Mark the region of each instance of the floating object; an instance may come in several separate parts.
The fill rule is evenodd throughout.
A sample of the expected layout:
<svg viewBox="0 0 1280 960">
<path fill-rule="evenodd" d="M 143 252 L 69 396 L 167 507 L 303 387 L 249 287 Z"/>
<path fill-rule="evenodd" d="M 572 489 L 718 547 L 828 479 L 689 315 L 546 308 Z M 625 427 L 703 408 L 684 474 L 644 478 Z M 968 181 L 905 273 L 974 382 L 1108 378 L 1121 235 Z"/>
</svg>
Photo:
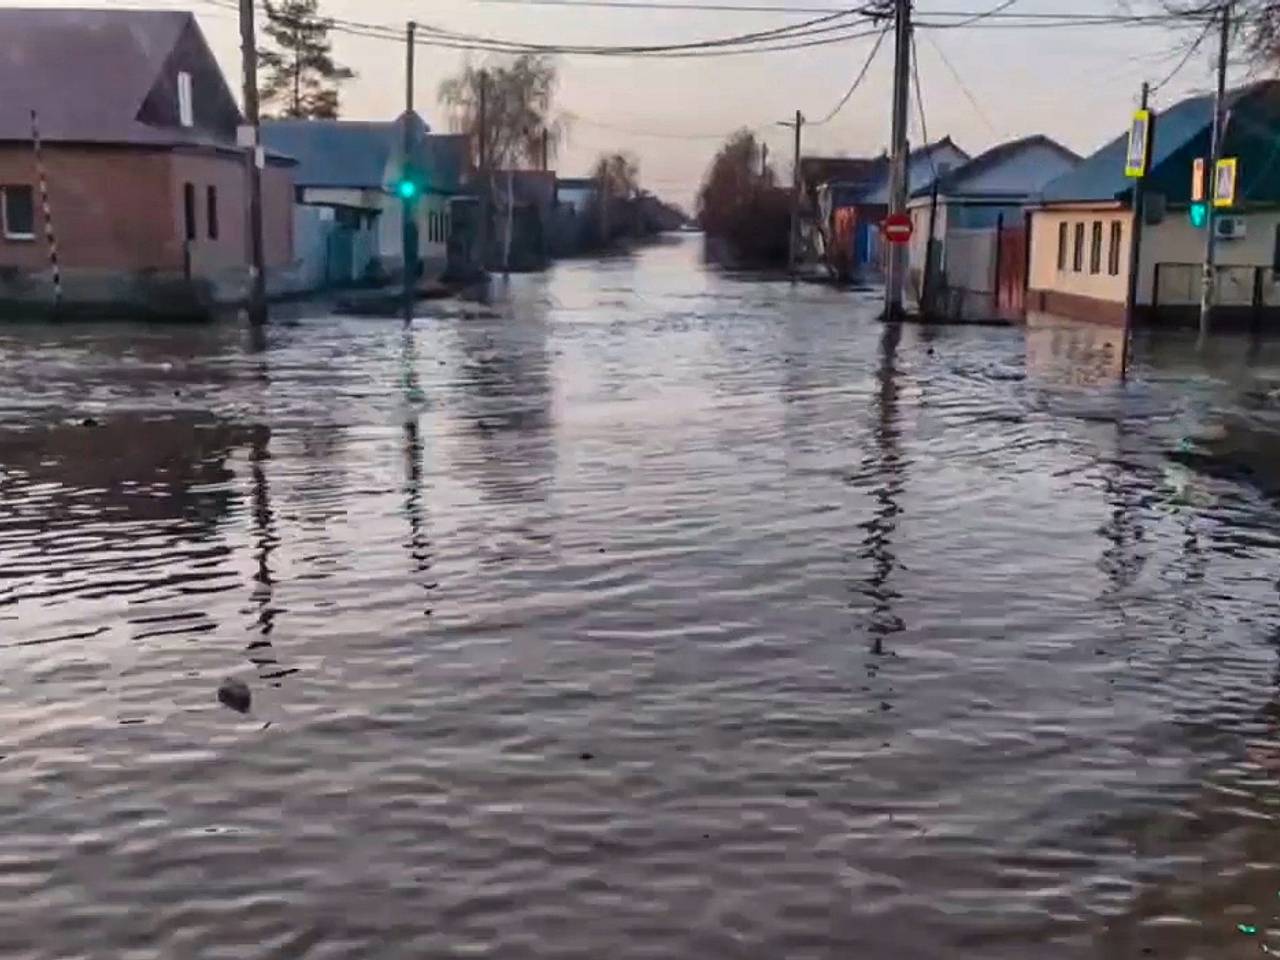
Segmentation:
<svg viewBox="0 0 1280 960">
<path fill-rule="evenodd" d="M 220 685 L 217 692 L 218 699 L 222 704 L 235 711 L 244 714 L 249 712 L 251 704 L 251 693 L 249 687 L 241 680 L 234 678 L 226 678 Z"/>
</svg>

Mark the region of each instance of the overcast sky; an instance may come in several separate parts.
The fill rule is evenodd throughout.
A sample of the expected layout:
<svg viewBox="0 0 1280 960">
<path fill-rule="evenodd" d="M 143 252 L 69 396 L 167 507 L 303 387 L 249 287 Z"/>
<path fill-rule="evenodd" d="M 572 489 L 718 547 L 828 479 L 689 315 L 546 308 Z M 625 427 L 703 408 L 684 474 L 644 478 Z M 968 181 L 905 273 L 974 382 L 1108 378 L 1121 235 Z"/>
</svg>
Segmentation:
<svg viewBox="0 0 1280 960">
<path fill-rule="evenodd" d="M 791 132 L 774 124 L 800 110 L 813 119 L 825 115 L 845 92 L 875 40 L 870 38 L 793 51 L 701 59 L 659 60 L 560 57 L 559 108 L 578 117 L 556 165 L 563 175 L 582 175 L 601 150 L 625 148 L 640 158 L 641 180 L 655 192 L 689 206 L 720 135 L 743 125 L 760 129 L 784 172 L 790 168 Z M 920 31 L 917 42 L 927 127 L 931 140 L 947 134 L 972 154 L 1005 139 L 1032 133 L 1047 133 L 1084 154 L 1125 129 L 1143 78 L 1158 82 L 1178 62 L 1180 47 L 1198 31 L 1108 26 L 1063 29 L 970 29 Z M 321 0 L 324 12 L 336 17 L 401 26 L 410 18 L 450 29 L 533 42 L 610 44 L 684 41 L 773 28 L 815 16 L 772 13 L 723 13 L 533 6 L 481 0 Z M 391 41 L 334 34 L 335 56 L 359 75 L 343 89 L 343 116 L 355 119 L 391 117 L 403 107 L 403 50 Z M 805 153 L 877 153 L 888 140 L 891 43 L 885 42 L 866 81 L 836 119 L 823 127 L 806 130 Z M 195 12 L 237 94 L 240 68 L 236 14 L 205 0 L 98 3 L 82 0 L 72 5 L 186 8 Z M 420 47 L 418 57 L 417 105 L 433 128 L 447 128 L 435 96 L 440 80 L 460 68 L 464 52 Z M 1158 107 L 1210 85 L 1210 43 L 1206 44 L 1157 98 Z M 1017 0 L 1009 12 L 1115 12 L 1122 0 Z M 917 12 L 991 9 L 997 0 L 917 0 Z M 770 5 L 839 6 L 840 0 L 766 0 Z M 971 103 L 941 59 L 935 43 L 955 67 L 978 105 Z M 913 98 L 912 142 L 921 139 Z M 1149 9 L 1153 0 L 1130 0 L 1130 6 Z"/>
</svg>

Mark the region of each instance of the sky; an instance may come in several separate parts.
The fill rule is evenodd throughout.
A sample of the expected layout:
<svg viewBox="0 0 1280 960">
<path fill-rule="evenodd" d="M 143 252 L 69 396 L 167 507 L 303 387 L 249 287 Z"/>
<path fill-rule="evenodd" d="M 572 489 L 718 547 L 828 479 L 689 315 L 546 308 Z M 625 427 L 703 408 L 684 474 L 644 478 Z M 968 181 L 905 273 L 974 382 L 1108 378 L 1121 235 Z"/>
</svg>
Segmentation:
<svg viewBox="0 0 1280 960">
<path fill-rule="evenodd" d="M 638 157 L 642 186 L 691 210 L 702 175 L 724 136 L 740 127 L 752 127 L 768 144 L 781 176 L 789 176 L 793 134 L 777 123 L 800 111 L 813 120 L 828 114 L 849 87 L 875 42 L 872 38 L 791 51 L 684 60 L 558 56 L 560 80 L 556 107 L 570 118 L 570 133 L 554 164 L 562 176 L 585 176 L 601 151 L 626 150 Z M 1014 137 L 1042 132 L 1085 154 L 1126 130 L 1143 79 L 1158 83 L 1176 64 L 1199 27 L 1096 25 L 1082 28 L 1014 29 L 996 27 L 918 31 L 919 76 L 929 139 L 948 135 L 971 155 Z M 447 29 L 537 43 L 635 44 L 680 42 L 776 28 L 815 16 L 811 14 L 558 7 L 482 0 L 320 0 L 323 13 L 339 18 L 401 27 L 410 19 Z M 878 154 L 888 142 L 892 44 L 886 40 L 864 81 L 835 120 L 805 130 L 803 154 L 856 155 Z M 404 52 L 394 41 L 334 33 L 335 58 L 358 73 L 341 91 L 344 119 L 392 118 L 404 107 Z M 10 6 L 99 6 L 193 10 L 236 93 L 240 89 L 240 58 L 236 12 L 208 0 L 83 0 L 73 3 L 27 0 Z M 440 81 L 458 70 L 467 55 L 482 64 L 485 55 L 420 46 L 417 57 L 416 105 L 434 129 L 448 130 L 448 121 L 435 100 Z M 1212 43 L 1205 43 L 1153 100 L 1158 109 L 1212 85 Z M 1015 0 L 1008 13 L 1114 13 L 1126 0 Z M 997 0 L 916 0 L 916 17 L 926 19 L 930 11 L 988 11 Z M 730 0 L 745 5 L 838 7 L 841 0 Z M 913 94 L 911 141 L 921 141 L 920 122 Z M 1127 0 L 1129 9 L 1150 10 L 1157 0 Z M 958 84 L 943 55 L 964 83 Z"/>
</svg>

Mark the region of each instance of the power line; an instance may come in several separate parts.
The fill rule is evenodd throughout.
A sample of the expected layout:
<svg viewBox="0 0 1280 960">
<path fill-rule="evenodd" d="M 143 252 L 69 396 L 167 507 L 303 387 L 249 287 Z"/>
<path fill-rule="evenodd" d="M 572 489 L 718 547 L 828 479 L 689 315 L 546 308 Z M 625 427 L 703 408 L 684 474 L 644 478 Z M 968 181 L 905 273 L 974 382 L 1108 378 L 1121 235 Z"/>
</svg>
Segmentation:
<svg viewBox="0 0 1280 960">
<path fill-rule="evenodd" d="M 890 28 L 886 27 L 880 33 L 867 58 L 852 84 L 834 107 L 821 120 L 808 122 L 810 126 L 821 126 L 831 121 L 844 107 L 865 78 Z"/>
<path fill-rule="evenodd" d="M 1187 64 L 1205 39 L 1210 33 L 1215 25 L 1213 21 L 1209 21 L 1172 70 L 1160 81 L 1150 88 L 1151 93 L 1155 93 L 1170 82 Z"/>
<path fill-rule="evenodd" d="M 926 38 L 955 80 L 957 85 L 973 107 L 975 112 L 995 137 L 1000 135 L 995 126 L 957 70 L 940 46 L 930 35 L 926 34 Z"/>
</svg>

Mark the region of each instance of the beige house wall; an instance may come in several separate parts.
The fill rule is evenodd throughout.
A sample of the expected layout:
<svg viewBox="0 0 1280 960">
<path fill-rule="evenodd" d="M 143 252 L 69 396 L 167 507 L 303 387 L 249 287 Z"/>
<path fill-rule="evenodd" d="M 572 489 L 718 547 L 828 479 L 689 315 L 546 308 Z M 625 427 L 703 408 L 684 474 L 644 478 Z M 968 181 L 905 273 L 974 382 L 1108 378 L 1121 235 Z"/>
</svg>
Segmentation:
<svg viewBox="0 0 1280 960">
<path fill-rule="evenodd" d="M 1156 263 L 1203 263 L 1205 251 L 1206 230 L 1191 227 L 1185 211 L 1170 211 L 1164 223 L 1144 229 L 1138 300 L 1139 304 L 1150 304 Z M 1224 240 L 1220 238 L 1215 249 L 1215 261 L 1222 266 L 1272 267 L 1276 253 L 1277 229 L 1280 225 L 1280 211 L 1252 212 L 1245 216 L 1245 236 L 1241 239 Z"/>
<path fill-rule="evenodd" d="M 1029 290 L 1047 291 L 1123 304 L 1127 297 L 1127 285 L 1129 246 L 1132 238 L 1132 214 L 1126 209 L 1095 208 L 1074 210 L 1041 210 L 1033 212 L 1031 219 Z M 1108 259 L 1111 225 L 1114 221 L 1122 223 L 1120 270 L 1116 276 L 1108 273 Z M 1092 229 L 1095 222 L 1102 223 L 1102 251 L 1100 272 L 1090 273 L 1090 257 Z M 1077 223 L 1084 224 L 1084 246 L 1081 272 L 1073 270 L 1074 232 Z M 1065 222 L 1067 226 L 1067 247 L 1064 269 L 1058 267 L 1058 249 L 1059 225 Z"/>
</svg>

